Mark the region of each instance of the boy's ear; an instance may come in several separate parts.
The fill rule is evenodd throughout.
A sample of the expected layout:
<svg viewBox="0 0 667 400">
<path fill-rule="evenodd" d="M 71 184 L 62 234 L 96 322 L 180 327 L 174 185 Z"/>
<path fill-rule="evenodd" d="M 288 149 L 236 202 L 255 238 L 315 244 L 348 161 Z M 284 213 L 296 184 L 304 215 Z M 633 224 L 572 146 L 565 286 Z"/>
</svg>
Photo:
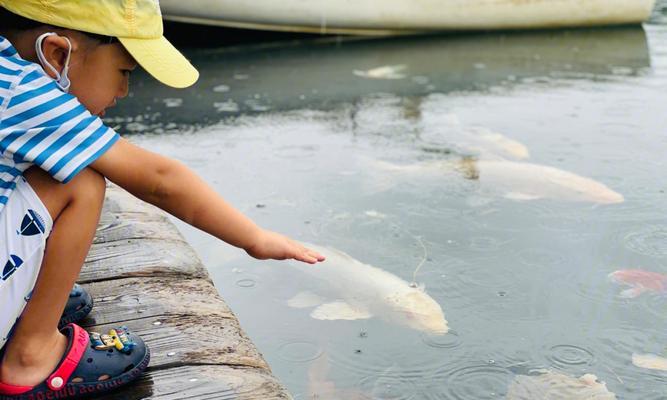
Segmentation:
<svg viewBox="0 0 667 400">
<path fill-rule="evenodd" d="M 42 49 L 45 58 L 58 72 L 62 73 L 67 59 L 68 53 L 70 50 L 70 43 L 72 56 L 73 56 L 79 47 L 78 42 L 73 36 L 63 36 L 56 34 L 57 35 L 52 35 L 45 38 L 42 43 Z M 50 76 L 55 79 L 55 74 L 49 68 L 45 68 L 45 72 Z"/>
</svg>

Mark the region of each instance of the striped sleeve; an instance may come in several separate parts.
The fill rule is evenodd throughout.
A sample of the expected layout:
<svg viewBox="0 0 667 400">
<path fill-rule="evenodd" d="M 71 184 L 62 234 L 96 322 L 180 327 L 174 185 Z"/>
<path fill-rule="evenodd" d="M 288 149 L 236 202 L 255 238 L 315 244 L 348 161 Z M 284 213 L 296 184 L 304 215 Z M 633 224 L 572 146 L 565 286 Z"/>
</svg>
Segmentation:
<svg viewBox="0 0 667 400">
<path fill-rule="evenodd" d="M 116 132 L 105 126 L 99 117 L 91 115 L 75 97 L 60 90 L 55 83 L 40 70 L 35 68 L 26 70 L 20 77 L 1 116 L 0 127 L 0 154 L 7 158 L 11 158 L 17 163 L 27 162 L 38 166 L 47 172 L 54 178 L 64 183 L 68 182 L 80 171 L 98 158 L 115 143 L 119 136 Z"/>
</svg>

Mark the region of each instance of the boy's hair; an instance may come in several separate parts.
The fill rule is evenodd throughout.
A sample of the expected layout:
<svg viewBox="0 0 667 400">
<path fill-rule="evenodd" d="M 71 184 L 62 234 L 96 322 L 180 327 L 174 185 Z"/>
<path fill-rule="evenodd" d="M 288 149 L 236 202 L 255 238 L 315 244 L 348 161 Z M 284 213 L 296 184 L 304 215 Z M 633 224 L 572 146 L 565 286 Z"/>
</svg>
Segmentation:
<svg viewBox="0 0 667 400">
<path fill-rule="evenodd" d="M 13 31 L 23 31 L 37 28 L 46 25 L 40 22 L 28 19 L 13 13 L 9 11 L 2 7 L 0 7 L 0 32 Z"/>
<path fill-rule="evenodd" d="M 8 32 L 21 32 L 45 26 L 51 26 L 41 22 L 32 20 L 13 13 L 2 7 L 0 7 L 0 34 Z M 101 35 L 92 33 L 79 31 L 89 37 L 103 44 L 109 44 L 117 41 L 117 38 L 110 36 Z"/>
</svg>

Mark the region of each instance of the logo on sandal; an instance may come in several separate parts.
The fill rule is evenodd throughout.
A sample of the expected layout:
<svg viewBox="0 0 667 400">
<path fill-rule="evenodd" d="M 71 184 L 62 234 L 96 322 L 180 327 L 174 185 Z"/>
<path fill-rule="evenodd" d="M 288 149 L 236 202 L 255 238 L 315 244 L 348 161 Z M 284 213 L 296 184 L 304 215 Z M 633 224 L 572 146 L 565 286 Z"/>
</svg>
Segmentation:
<svg viewBox="0 0 667 400">
<path fill-rule="evenodd" d="M 2 272 L 2 280 L 6 280 L 23 264 L 23 260 L 17 256 L 15 255 L 10 255 L 10 260 L 7 261 Z"/>
<path fill-rule="evenodd" d="M 17 234 L 25 236 L 32 236 L 45 233 L 45 224 L 43 218 L 37 213 L 33 210 L 29 209 L 27 214 L 23 218 L 21 225 L 20 231 L 17 231 Z"/>
</svg>

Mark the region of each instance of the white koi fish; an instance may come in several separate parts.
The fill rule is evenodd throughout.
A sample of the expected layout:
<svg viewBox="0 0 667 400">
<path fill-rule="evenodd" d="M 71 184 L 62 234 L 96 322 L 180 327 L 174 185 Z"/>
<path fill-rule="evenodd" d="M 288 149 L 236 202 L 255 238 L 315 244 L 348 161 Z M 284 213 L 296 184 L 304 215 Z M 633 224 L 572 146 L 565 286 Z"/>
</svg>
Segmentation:
<svg viewBox="0 0 667 400">
<path fill-rule="evenodd" d="M 373 79 L 386 79 L 391 80 L 402 79 L 406 77 L 405 75 L 400 72 L 404 71 L 407 67 L 407 66 L 403 64 L 397 65 L 388 65 L 375 68 L 367 70 L 354 70 L 353 72 L 356 76 Z"/>
<path fill-rule="evenodd" d="M 436 179 L 459 172 L 467 179 L 479 182 L 479 188 L 481 192 L 495 193 L 512 200 L 523 201 L 542 199 L 550 199 L 574 202 L 588 202 L 602 204 L 612 204 L 624 202 L 624 197 L 603 184 L 592 179 L 584 177 L 553 167 L 530 163 L 499 160 L 479 160 L 465 159 L 461 161 L 444 160 L 424 162 L 407 165 L 398 165 L 382 161 L 372 161 L 371 165 L 377 170 L 384 171 L 392 175 L 384 179 L 376 179 L 385 189 L 389 186 L 386 179 L 393 179 L 394 182 L 407 179 L 414 180 L 427 178 Z"/>
<path fill-rule="evenodd" d="M 632 363 L 636 366 L 641 368 L 650 369 L 654 370 L 667 371 L 667 359 L 653 354 L 636 354 L 632 353 Z"/>
<path fill-rule="evenodd" d="M 515 140 L 509 138 L 501 134 L 482 127 L 475 127 L 465 130 L 469 137 L 476 137 L 483 147 L 479 148 L 483 154 L 487 152 L 505 154 L 517 159 L 521 160 L 529 158 L 529 150 L 525 145 Z"/>
<path fill-rule="evenodd" d="M 326 256 L 326 261 L 315 265 L 306 265 L 295 262 L 288 262 L 294 267 L 324 281 L 333 295 L 330 299 L 307 292 L 300 293 L 288 301 L 288 305 L 295 308 L 315 308 L 310 314 L 313 318 L 321 320 L 354 320 L 374 317 L 433 334 L 445 334 L 449 329 L 441 306 L 421 288 L 416 287 L 394 275 L 371 265 L 365 264 L 336 249 L 322 247 L 310 244 L 305 245 Z"/>
</svg>

